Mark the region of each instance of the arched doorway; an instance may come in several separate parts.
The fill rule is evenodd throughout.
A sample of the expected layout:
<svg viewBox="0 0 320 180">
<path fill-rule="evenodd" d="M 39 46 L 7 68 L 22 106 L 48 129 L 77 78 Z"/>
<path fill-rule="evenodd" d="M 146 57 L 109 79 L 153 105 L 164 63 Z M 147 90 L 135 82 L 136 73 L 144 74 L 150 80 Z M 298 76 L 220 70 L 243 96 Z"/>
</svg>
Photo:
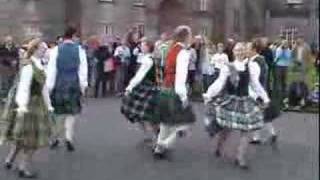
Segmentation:
<svg viewBox="0 0 320 180">
<path fill-rule="evenodd" d="M 160 4 L 158 9 L 159 13 L 159 29 L 160 33 L 163 32 L 171 32 L 176 26 L 184 24 L 184 25 L 188 25 L 191 23 L 190 20 L 186 6 L 183 2 L 184 1 L 176 0 L 163 0 Z"/>
</svg>

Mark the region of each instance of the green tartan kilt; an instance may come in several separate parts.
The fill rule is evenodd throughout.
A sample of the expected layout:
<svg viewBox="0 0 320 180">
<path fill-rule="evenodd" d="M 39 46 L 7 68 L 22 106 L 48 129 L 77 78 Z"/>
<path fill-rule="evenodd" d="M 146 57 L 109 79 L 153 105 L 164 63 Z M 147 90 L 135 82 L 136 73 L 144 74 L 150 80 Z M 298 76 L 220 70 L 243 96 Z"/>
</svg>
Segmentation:
<svg viewBox="0 0 320 180">
<path fill-rule="evenodd" d="M 25 113 L 22 117 L 17 117 L 16 108 L 15 102 L 7 107 L 8 108 L 7 115 L 2 117 L 0 124 L 0 139 L 5 142 L 9 142 L 21 145 L 25 148 L 30 149 L 36 149 L 47 146 L 49 143 L 49 139 L 51 135 L 52 129 L 51 131 L 52 124 L 48 117 L 48 112 L 46 107 L 43 101 L 42 96 L 35 96 L 31 98 L 28 108 L 29 113 Z"/>
<path fill-rule="evenodd" d="M 180 100 L 173 90 L 161 90 L 157 98 L 157 104 L 155 112 L 155 115 L 157 123 L 162 123 L 170 125 L 190 124 L 195 122 L 196 121 L 196 117 L 194 113 L 191 105 L 190 104 L 187 108 L 183 108 Z"/>
<path fill-rule="evenodd" d="M 133 90 L 129 95 L 122 98 L 122 102 L 120 110 L 123 115 L 132 123 L 141 122 L 148 122 L 153 123 L 154 119 L 154 114 L 156 102 L 157 99 L 156 99 L 158 92 L 157 88 L 153 83 L 148 81 L 144 81 L 135 88 Z"/>
<path fill-rule="evenodd" d="M 215 108 L 215 112 L 216 118 L 218 125 L 224 128 L 234 129 L 238 130 L 245 131 L 257 130 L 262 128 L 264 124 L 264 113 L 261 109 L 256 101 L 250 97 L 246 96 L 242 97 L 231 95 L 224 95 L 222 98 L 215 101 L 217 105 Z"/>
</svg>

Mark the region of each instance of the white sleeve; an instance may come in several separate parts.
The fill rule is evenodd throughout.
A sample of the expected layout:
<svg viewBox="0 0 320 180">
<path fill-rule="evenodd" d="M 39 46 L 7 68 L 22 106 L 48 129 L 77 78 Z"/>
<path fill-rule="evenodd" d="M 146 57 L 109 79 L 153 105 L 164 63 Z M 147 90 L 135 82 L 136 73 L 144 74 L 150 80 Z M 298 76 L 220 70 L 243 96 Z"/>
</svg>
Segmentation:
<svg viewBox="0 0 320 180">
<path fill-rule="evenodd" d="M 23 67 L 22 67 L 19 81 L 15 100 L 18 106 L 17 112 L 27 112 L 27 107 L 29 102 L 30 96 L 30 91 L 33 75 L 33 70 L 32 65 L 27 65 Z"/>
<path fill-rule="evenodd" d="M 261 97 L 265 104 L 270 102 L 270 100 L 265 90 L 261 84 L 259 80 L 260 74 L 260 69 L 259 65 L 255 62 L 251 62 L 249 63 L 250 79 L 250 86 L 255 93 L 256 95 L 256 97 Z"/>
<path fill-rule="evenodd" d="M 229 59 L 227 55 L 225 53 L 224 56 L 224 62 L 222 62 L 226 64 L 229 63 Z"/>
<path fill-rule="evenodd" d="M 79 52 L 80 62 L 78 76 L 79 76 L 80 86 L 82 90 L 83 90 L 88 87 L 88 70 L 87 57 L 85 52 L 80 46 L 79 48 Z"/>
<path fill-rule="evenodd" d="M 46 87 L 47 87 L 49 92 L 51 92 L 53 89 L 55 85 L 56 80 L 57 68 L 56 64 L 58 53 L 58 47 L 56 47 L 51 51 L 50 52 L 49 61 L 47 66 L 47 70 Z"/>
<path fill-rule="evenodd" d="M 187 90 L 186 83 L 187 79 L 189 62 L 190 58 L 190 52 L 189 52 L 186 50 L 181 50 L 178 55 L 177 57 L 176 68 L 175 88 L 175 93 L 179 96 L 181 101 L 183 101 L 187 100 Z"/>
<path fill-rule="evenodd" d="M 115 49 L 114 56 L 118 56 L 120 53 L 120 47 L 118 47 Z"/>
<path fill-rule="evenodd" d="M 143 63 L 135 75 L 131 80 L 129 84 L 126 89 L 128 91 L 132 91 L 132 89 L 134 89 L 144 78 L 148 72 L 152 67 L 153 66 L 153 62 L 151 58 L 147 58 L 143 60 Z"/>
<path fill-rule="evenodd" d="M 210 86 L 205 94 L 207 97 L 212 98 L 218 95 L 223 89 L 224 88 L 230 73 L 228 67 L 226 66 L 222 66 L 221 70 L 220 68 L 220 73 L 218 78 L 216 79 L 212 85 L 210 85 Z"/>
</svg>

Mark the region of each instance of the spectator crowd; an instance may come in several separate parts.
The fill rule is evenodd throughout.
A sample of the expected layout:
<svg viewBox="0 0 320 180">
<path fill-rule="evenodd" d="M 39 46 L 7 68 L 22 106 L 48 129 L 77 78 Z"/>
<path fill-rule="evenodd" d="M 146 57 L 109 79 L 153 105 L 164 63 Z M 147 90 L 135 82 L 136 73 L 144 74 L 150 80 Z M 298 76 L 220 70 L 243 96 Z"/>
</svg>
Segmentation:
<svg viewBox="0 0 320 180">
<path fill-rule="evenodd" d="M 298 109 L 304 106 L 310 101 L 318 103 L 318 96 L 319 54 L 319 49 L 311 49 L 301 36 L 291 43 L 284 39 L 272 41 L 266 37 L 257 38 L 261 44 L 259 52 L 263 57 L 268 66 L 267 68 L 266 87 L 269 93 L 281 100 L 281 107 L 285 109 L 291 106 Z M 107 37 L 91 36 L 86 39 L 79 39 L 78 42 L 86 52 L 88 64 L 88 74 L 90 93 L 93 97 L 122 96 L 131 78 L 133 77 L 141 62 L 141 43 L 149 38 L 142 35 L 137 29 L 133 28 L 128 31 L 123 37 Z M 214 42 L 201 35 L 198 35 L 193 38 L 193 42 L 189 48 L 191 54 L 190 58 L 188 75 L 189 95 L 196 97 L 205 92 L 215 79 L 215 68 L 234 60 L 233 53 L 233 48 L 237 42 L 235 39 L 227 39 L 226 43 L 220 42 Z M 28 41 L 18 44 L 14 43 L 13 37 L 7 35 L 0 44 L 0 95 L 3 102 L 19 71 L 20 58 L 25 49 L 24 45 Z M 170 33 L 162 33 L 154 45 L 153 59 L 157 60 L 159 66 L 163 69 L 166 62 L 166 56 L 171 43 Z M 53 41 L 49 41 L 42 47 L 46 54 L 42 60 L 44 66 L 48 64 L 50 51 L 63 42 L 63 38 L 59 36 Z"/>
</svg>

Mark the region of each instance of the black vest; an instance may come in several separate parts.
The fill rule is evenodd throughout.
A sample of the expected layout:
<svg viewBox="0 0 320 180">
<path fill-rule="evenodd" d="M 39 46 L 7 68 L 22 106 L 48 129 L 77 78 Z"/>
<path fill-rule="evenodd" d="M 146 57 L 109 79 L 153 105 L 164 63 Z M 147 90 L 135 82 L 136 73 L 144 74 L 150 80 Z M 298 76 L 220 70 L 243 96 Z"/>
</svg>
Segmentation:
<svg viewBox="0 0 320 180">
<path fill-rule="evenodd" d="M 259 80 L 261 84 L 264 88 L 265 89 L 269 88 L 268 87 L 268 65 L 265 60 L 263 56 L 259 56 L 257 57 L 252 61 L 257 62 L 258 66 L 259 64 L 260 70 L 260 75 Z"/>
</svg>

